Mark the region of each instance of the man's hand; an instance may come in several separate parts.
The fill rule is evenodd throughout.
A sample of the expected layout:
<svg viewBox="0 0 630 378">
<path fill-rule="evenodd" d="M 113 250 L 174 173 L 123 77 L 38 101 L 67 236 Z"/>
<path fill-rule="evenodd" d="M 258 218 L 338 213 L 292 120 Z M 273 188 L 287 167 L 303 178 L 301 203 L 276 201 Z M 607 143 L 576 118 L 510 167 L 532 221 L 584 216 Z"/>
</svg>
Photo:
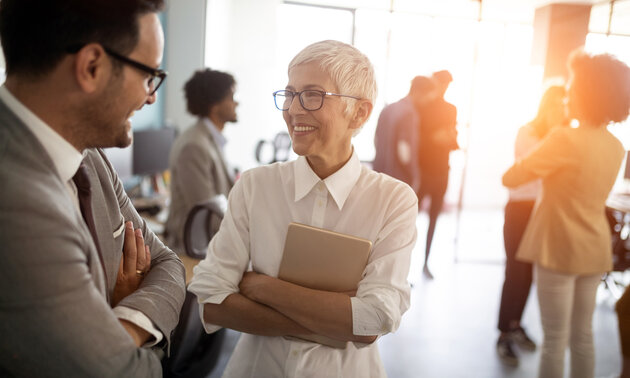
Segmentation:
<svg viewBox="0 0 630 378">
<path fill-rule="evenodd" d="M 112 306 L 116 306 L 121 300 L 138 289 L 145 275 L 150 270 L 151 258 L 149 247 L 144 244 L 144 239 L 140 229 L 133 230 L 133 222 L 126 222 L 123 249 L 123 254 L 121 259 L 112 299 Z"/>
</svg>

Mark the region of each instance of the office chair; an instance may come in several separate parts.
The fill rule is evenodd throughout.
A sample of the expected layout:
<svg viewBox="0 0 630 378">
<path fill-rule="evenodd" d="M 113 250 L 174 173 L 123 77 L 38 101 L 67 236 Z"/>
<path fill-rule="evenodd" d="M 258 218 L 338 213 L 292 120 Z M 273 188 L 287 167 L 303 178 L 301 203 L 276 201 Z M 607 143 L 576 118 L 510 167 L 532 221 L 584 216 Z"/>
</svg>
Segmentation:
<svg viewBox="0 0 630 378">
<path fill-rule="evenodd" d="M 203 259 L 205 258 L 209 242 L 216 232 L 227 208 L 227 198 L 223 195 L 217 195 L 209 200 L 195 205 L 190 211 L 187 217 L 184 228 L 184 243 L 185 251 L 187 255 L 196 259 Z"/>
<path fill-rule="evenodd" d="M 210 373 L 217 363 L 225 337 L 225 328 L 208 335 L 203 328 L 199 314 L 199 305 L 195 295 L 187 291 L 185 301 L 181 311 L 178 325 L 174 331 L 172 338 L 170 357 L 163 361 L 163 371 L 164 377 L 175 377 L 198 378 L 205 377 Z M 227 200 L 225 196 L 221 195 L 199 204 L 195 205 L 188 214 L 184 231 L 184 242 L 186 254 L 196 259 L 204 259 L 209 242 L 218 228 L 227 207 Z"/>
<path fill-rule="evenodd" d="M 275 134 L 273 141 L 261 140 L 258 142 L 255 150 L 255 158 L 259 164 L 269 164 L 286 161 L 289 159 L 291 152 L 291 141 L 290 136 L 287 132 L 283 131 Z"/>
</svg>

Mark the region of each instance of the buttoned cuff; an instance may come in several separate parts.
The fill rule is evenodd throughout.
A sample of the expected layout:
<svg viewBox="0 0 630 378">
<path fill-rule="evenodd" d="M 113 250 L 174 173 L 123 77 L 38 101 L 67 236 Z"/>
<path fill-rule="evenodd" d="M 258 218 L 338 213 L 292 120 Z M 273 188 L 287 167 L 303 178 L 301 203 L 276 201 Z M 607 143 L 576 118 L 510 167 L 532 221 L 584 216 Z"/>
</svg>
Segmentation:
<svg viewBox="0 0 630 378">
<path fill-rule="evenodd" d="M 163 338 L 163 334 L 156 328 L 151 320 L 142 312 L 123 306 L 116 306 L 113 310 L 117 318 L 125 320 L 134 324 L 146 331 L 150 333 L 153 337 L 141 347 L 149 348 L 158 344 Z"/>
</svg>

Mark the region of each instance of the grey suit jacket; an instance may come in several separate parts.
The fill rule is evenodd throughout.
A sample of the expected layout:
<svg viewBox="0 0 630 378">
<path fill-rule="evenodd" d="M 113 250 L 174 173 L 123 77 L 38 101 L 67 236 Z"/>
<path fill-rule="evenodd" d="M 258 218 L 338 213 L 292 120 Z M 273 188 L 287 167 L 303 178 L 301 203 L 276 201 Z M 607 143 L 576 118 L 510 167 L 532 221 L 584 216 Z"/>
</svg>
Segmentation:
<svg viewBox="0 0 630 378">
<path fill-rule="evenodd" d="M 125 220 L 132 220 L 136 228 L 141 227 L 152 254 L 152 265 L 139 290 L 125 298 L 120 304 L 144 312 L 168 339 L 177 322 L 184 295 L 184 269 L 179 259 L 154 236 L 136 212 L 124 192 L 121 183 L 101 151 L 91 149 L 85 159 L 92 186 L 92 205 L 105 267 L 101 266 L 96 247 L 87 227 L 72 201 L 50 158 L 32 133 L 4 104 L 0 102 L 0 259 L 0 376 L 105 376 L 120 377 L 161 376 L 160 359 L 154 350 L 136 347 L 115 316 L 108 301 L 114 287 L 122 251 L 123 235 L 113 238 L 114 233 Z"/>
<path fill-rule="evenodd" d="M 183 235 L 184 227 L 187 215 L 194 205 L 221 194 L 227 196 L 234 183 L 232 175 L 224 160 L 221 152 L 206 124 L 201 120 L 178 137 L 171 151 L 169 162 L 171 174 L 171 200 L 168 219 L 166 223 L 167 244 L 172 248 L 180 253 L 184 253 Z M 216 221 L 212 227 L 217 230 L 220 222 Z"/>
<path fill-rule="evenodd" d="M 418 126 L 421 119 L 409 96 L 404 98 L 385 107 L 379 117 L 374 139 L 375 149 L 375 156 L 372 166 L 373 170 L 387 174 L 406 183 L 416 190 L 419 183 L 420 174 L 417 161 L 418 151 Z M 401 141 L 406 143 L 409 148 L 409 161 L 400 161 L 398 149 Z"/>
</svg>

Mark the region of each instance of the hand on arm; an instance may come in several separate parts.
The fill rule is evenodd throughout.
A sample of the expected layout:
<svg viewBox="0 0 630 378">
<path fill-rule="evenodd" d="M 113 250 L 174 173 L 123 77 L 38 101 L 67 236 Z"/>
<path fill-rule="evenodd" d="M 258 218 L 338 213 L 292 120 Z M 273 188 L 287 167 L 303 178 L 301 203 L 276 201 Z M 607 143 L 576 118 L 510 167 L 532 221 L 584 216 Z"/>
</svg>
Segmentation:
<svg viewBox="0 0 630 378">
<path fill-rule="evenodd" d="M 112 303 L 114 307 L 123 299 L 138 289 L 145 275 L 149 271 L 151 264 L 151 257 L 149 247 L 144 244 L 144 239 L 140 228 L 134 231 L 132 222 L 128 221 L 125 226 L 125 233 L 123 247 L 123 253 L 118 271 L 116 283 L 113 294 Z"/>
<path fill-rule="evenodd" d="M 117 275 L 116 285 L 113 292 L 112 305 L 114 307 L 123 299 L 138 289 L 145 275 L 149 270 L 151 265 L 151 257 L 149 248 L 145 243 L 140 229 L 133 230 L 133 222 L 126 222 L 123 246 L 123 253 Z M 133 339 L 137 347 L 144 345 L 153 336 L 148 331 L 133 323 L 123 319 L 118 319 L 122 326 Z"/>
<path fill-rule="evenodd" d="M 352 309 L 349 293 L 339 293 L 310 289 L 271 277 L 253 272 L 245 272 L 239 287 L 242 295 L 258 303 L 268 306 L 315 333 L 338 340 L 370 343 L 375 340 L 377 336 L 357 336 L 353 334 Z"/>
</svg>

